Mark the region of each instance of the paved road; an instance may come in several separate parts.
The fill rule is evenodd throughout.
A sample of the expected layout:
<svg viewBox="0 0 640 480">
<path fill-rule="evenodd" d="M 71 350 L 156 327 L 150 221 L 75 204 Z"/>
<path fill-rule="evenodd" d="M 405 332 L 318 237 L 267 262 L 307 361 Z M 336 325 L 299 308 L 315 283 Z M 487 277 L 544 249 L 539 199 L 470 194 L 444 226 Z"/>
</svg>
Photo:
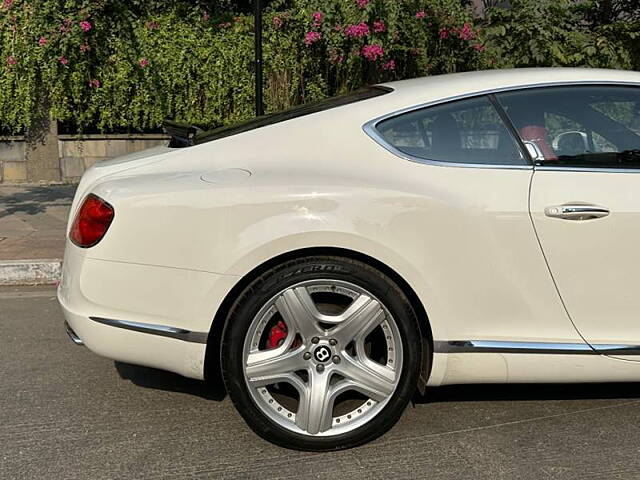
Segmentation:
<svg viewBox="0 0 640 480">
<path fill-rule="evenodd" d="M 352 450 L 327 454 L 313 454 L 284 450 L 259 439 L 248 430 L 220 389 L 159 371 L 115 363 L 71 344 L 62 330 L 62 317 L 50 287 L 0 290 L 0 479 L 214 478 L 312 478 L 547 479 L 637 479 L 640 471 L 640 384 L 575 386 L 488 386 L 448 388 L 432 391 L 429 400 L 408 409 L 399 424 L 388 434 L 369 445 Z"/>
</svg>

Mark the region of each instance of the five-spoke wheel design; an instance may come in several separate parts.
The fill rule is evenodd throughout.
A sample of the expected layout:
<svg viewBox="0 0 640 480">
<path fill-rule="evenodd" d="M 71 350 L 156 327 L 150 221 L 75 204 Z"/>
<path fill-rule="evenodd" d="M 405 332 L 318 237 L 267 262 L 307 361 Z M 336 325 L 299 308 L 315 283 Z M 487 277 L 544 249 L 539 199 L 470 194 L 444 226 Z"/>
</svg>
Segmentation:
<svg viewBox="0 0 640 480">
<path fill-rule="evenodd" d="M 279 425 L 293 432 L 321 436 L 336 435 L 350 431 L 368 422 L 380 412 L 396 389 L 402 369 L 403 345 L 395 320 L 380 300 L 360 286 L 346 281 L 330 279 L 315 279 L 298 283 L 284 289 L 268 300 L 253 319 L 246 335 L 243 354 L 245 379 L 252 399 L 262 412 Z"/>
<path fill-rule="evenodd" d="M 368 442 L 385 433 L 397 422 L 416 389 L 420 371 L 429 355 L 413 305 L 399 284 L 381 271 L 362 261 L 330 255 L 321 255 L 293 259 L 271 267 L 248 281 L 237 295 L 227 315 L 220 351 L 221 372 L 231 400 L 252 430 L 268 441 L 290 448 L 318 451 L 348 448 Z"/>
</svg>

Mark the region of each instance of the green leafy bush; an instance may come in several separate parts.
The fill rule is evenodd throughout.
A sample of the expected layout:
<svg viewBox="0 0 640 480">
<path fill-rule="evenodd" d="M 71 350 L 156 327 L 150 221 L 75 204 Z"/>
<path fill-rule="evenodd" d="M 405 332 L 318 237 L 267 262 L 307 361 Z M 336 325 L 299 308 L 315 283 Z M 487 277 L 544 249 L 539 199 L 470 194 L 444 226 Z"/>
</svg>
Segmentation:
<svg viewBox="0 0 640 480">
<path fill-rule="evenodd" d="M 40 103 L 47 99 L 52 117 L 85 129 L 147 129 L 157 127 L 166 116 L 210 127 L 253 116 L 253 17 L 245 15 L 233 16 L 228 10 L 187 2 L 153 2 L 114 0 L 4 0 L 0 9 L 0 124 L 16 131 L 30 124 Z M 365 0 L 311 1 L 296 0 L 288 2 L 273 2 L 265 16 L 265 77 L 267 112 L 356 88 L 365 83 L 481 67 L 482 54 L 469 13 L 454 0 L 425 1 Z M 350 35 L 350 26 L 364 25 L 367 32 Z"/>
<path fill-rule="evenodd" d="M 233 14 L 243 2 L 222 1 L 98 0 L 0 0 L 0 127 L 17 132 L 29 126 L 41 109 L 46 107 L 53 118 L 84 131 L 140 130 L 157 128 L 166 116 L 209 127 L 252 117 L 254 107 L 253 66 L 253 20 L 244 4 L 241 14 Z M 493 9 L 485 20 L 474 19 L 458 0 L 272 0 L 265 14 L 264 27 L 266 110 L 273 111 L 377 82 L 457 71 L 509 66 L 578 65 L 631 68 L 638 65 L 638 18 L 620 13 L 602 22 L 603 7 L 596 0 L 576 3 L 565 0 L 515 0 L 511 10 Z"/>
<path fill-rule="evenodd" d="M 632 8 L 628 0 L 602 2 L 593 0 L 578 2 L 571 0 L 512 0 L 510 9 L 490 8 L 486 19 L 485 40 L 497 67 L 578 66 L 629 69 L 640 67 L 639 57 L 640 17 L 625 15 L 626 9 L 638 16 L 638 6 Z M 609 18 L 601 17 L 604 11 L 617 13 Z"/>
</svg>

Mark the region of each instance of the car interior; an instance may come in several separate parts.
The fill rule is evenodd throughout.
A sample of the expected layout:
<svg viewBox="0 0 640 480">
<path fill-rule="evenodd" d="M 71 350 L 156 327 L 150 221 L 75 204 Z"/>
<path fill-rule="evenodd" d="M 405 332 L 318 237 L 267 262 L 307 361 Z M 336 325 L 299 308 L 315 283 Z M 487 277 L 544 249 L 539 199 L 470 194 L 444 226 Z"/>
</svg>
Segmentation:
<svg viewBox="0 0 640 480">
<path fill-rule="evenodd" d="M 470 105 L 455 102 L 451 104 L 413 112 L 383 121 L 378 126 L 378 130 L 389 143 L 402 152 L 412 156 L 439 162 L 477 164 L 524 164 L 524 160 L 511 136 L 490 104 L 484 99 L 473 99 Z"/>
</svg>

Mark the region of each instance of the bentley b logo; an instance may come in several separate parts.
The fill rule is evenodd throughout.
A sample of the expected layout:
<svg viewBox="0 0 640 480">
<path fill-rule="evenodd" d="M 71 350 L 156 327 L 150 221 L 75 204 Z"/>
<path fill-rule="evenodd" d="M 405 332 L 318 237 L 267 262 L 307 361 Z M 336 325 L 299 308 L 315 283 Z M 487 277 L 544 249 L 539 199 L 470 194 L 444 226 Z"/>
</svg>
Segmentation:
<svg viewBox="0 0 640 480">
<path fill-rule="evenodd" d="M 331 356 L 331 350 L 326 346 L 320 346 L 315 350 L 314 355 L 316 360 L 320 362 L 324 362 L 328 360 Z"/>
</svg>

